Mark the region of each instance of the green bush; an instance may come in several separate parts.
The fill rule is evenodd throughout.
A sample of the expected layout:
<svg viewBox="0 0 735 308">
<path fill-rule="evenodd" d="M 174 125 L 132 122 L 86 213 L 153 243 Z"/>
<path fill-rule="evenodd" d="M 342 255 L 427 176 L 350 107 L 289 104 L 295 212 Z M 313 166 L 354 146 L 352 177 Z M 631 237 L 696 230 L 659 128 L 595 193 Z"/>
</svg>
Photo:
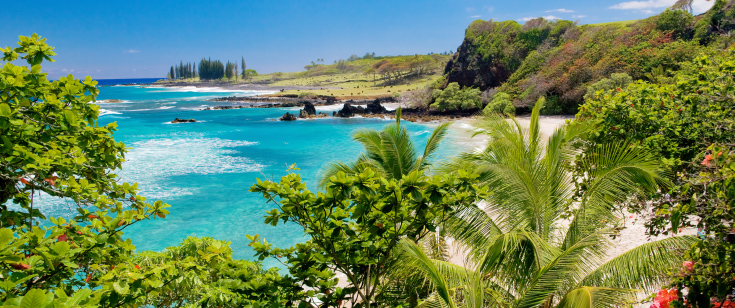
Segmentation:
<svg viewBox="0 0 735 308">
<path fill-rule="evenodd" d="M 167 286 L 145 298 L 145 305 L 152 307 L 180 307 L 195 303 L 197 307 L 287 307 L 291 306 L 292 294 L 298 294 L 298 290 L 287 287 L 289 278 L 279 275 L 277 267 L 265 271 L 258 262 L 233 259 L 229 242 L 206 238 L 186 237 L 179 246 L 169 247 L 160 252 L 142 252 L 132 257 L 131 264 L 136 264 L 143 267 L 156 268 L 171 264 L 179 271 L 174 275 L 164 272 L 163 281 L 172 280 Z M 200 271 L 186 271 L 185 263 L 198 266 Z"/>
<path fill-rule="evenodd" d="M 656 24 L 656 28 L 662 31 L 670 31 L 677 36 L 681 36 L 685 32 L 691 27 L 694 20 L 694 18 L 692 14 L 684 10 L 678 9 L 666 9 L 665 11 L 658 15 L 655 22 Z"/>
<path fill-rule="evenodd" d="M 591 122 L 595 128 L 590 135 L 590 140 L 594 143 L 603 143 L 618 140 L 633 140 L 643 147 L 649 148 L 669 165 L 678 169 L 683 167 L 711 144 L 735 140 L 735 134 L 732 130 L 733 126 L 735 102 L 732 98 L 735 94 L 735 87 L 731 86 L 735 70 L 735 57 L 731 51 L 715 52 L 683 64 L 682 70 L 675 76 L 676 84 L 663 84 L 659 85 L 641 81 L 631 84 L 626 88 L 621 88 L 606 92 L 597 92 L 581 106 L 577 118 L 583 121 Z"/>
<path fill-rule="evenodd" d="M 633 82 L 633 79 L 626 73 L 614 73 L 608 78 L 604 78 L 594 83 L 587 88 L 586 93 L 584 97 L 585 101 L 593 97 L 597 96 L 599 91 L 606 91 L 620 89 L 626 89 L 629 84 Z"/>
<path fill-rule="evenodd" d="M 122 231 L 129 226 L 168 215 L 167 205 L 160 201 L 150 202 L 138 194 L 137 184 L 124 183 L 116 176 L 124 161 L 125 145 L 114 140 L 115 122 L 101 126 L 98 121 L 99 106 L 93 103 L 98 95 L 97 82 L 88 77 L 81 81 L 70 75 L 50 82 L 40 66 L 45 61 L 52 61 L 55 54 L 44 38 L 35 34 L 29 37 L 21 36 L 17 47 L 0 48 L 3 63 L 0 63 L 0 135 L 2 139 L 0 173 L 0 274 L 2 281 L 0 300 L 6 306 L 35 307 L 100 307 L 141 306 L 145 296 L 166 286 L 162 271 L 176 277 L 178 271 L 169 264 L 158 267 L 141 267 L 128 261 L 135 247 Z M 64 199 L 76 211 L 71 219 L 46 217 L 34 205 L 33 195 L 43 192 L 50 198 Z M 29 66 L 17 66 L 12 63 L 20 58 Z M 194 270 L 191 266 L 181 265 L 184 270 Z"/>
<path fill-rule="evenodd" d="M 449 84 L 444 90 L 435 90 L 434 95 L 435 99 L 433 104 L 431 104 L 431 108 L 443 112 L 448 111 L 482 109 L 481 90 L 474 88 L 469 88 L 461 89 L 458 83 L 454 82 Z"/>
<path fill-rule="evenodd" d="M 510 97 L 507 93 L 499 92 L 494 95 L 492 99 L 484 109 L 484 114 L 493 113 L 502 113 L 507 116 L 515 115 L 515 108 Z"/>
</svg>

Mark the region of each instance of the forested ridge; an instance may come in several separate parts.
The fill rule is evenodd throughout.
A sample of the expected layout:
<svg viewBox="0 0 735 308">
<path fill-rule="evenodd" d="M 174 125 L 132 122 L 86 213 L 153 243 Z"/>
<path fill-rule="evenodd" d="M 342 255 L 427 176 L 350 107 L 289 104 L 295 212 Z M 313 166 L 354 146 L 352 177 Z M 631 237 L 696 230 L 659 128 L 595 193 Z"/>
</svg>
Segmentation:
<svg viewBox="0 0 735 308">
<path fill-rule="evenodd" d="M 680 69 L 680 63 L 691 60 L 708 48 L 725 48 L 733 42 L 729 34 L 735 26 L 735 7 L 732 2 L 718 0 L 710 11 L 694 17 L 689 10 L 690 1 L 682 0 L 661 14 L 631 23 L 612 23 L 597 25 L 578 25 L 574 22 L 566 20 L 549 21 L 542 18 L 531 20 L 522 25 L 514 21 L 475 20 L 466 30 L 463 42 L 445 68 L 446 79 L 437 87 L 442 89 L 454 81 L 461 87 L 472 87 L 488 92 L 489 96 L 500 91 L 509 95 L 513 105 L 528 110 L 538 98 L 544 96 L 547 100 L 546 113 L 574 113 L 583 102 L 589 86 L 616 73 L 625 73 L 634 80 L 661 81 Z"/>
</svg>

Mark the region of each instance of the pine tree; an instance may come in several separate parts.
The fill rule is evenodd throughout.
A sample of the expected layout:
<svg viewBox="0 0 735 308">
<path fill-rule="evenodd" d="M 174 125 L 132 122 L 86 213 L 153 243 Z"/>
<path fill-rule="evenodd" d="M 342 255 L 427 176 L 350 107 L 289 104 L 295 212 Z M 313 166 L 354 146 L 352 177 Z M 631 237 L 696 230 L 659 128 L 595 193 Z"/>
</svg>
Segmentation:
<svg viewBox="0 0 735 308">
<path fill-rule="evenodd" d="M 244 60 L 244 57 L 241 57 L 241 62 L 242 76 L 243 80 L 246 79 L 246 64 Z"/>
<path fill-rule="evenodd" d="M 174 67 L 172 66 L 170 67 L 169 78 L 171 80 L 175 80 L 175 74 Z"/>
</svg>

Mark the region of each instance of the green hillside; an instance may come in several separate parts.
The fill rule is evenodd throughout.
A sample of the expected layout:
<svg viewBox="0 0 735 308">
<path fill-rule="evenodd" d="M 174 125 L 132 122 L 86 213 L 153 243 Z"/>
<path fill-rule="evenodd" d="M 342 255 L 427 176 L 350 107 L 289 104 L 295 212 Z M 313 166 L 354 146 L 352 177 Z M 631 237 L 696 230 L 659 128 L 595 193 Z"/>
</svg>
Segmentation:
<svg viewBox="0 0 735 308">
<path fill-rule="evenodd" d="M 668 9 L 659 15 L 645 19 L 581 26 L 566 20 L 548 21 L 541 18 L 528 21 L 522 25 L 514 21 L 475 21 L 466 29 L 464 41 L 450 61 L 445 72 L 446 79 L 440 89 L 455 81 L 461 87 L 473 87 L 484 91 L 485 104 L 498 92 L 507 93 L 516 107 L 528 108 L 541 96 L 547 97 L 546 113 L 575 113 L 588 91 L 588 87 L 615 74 L 626 74 L 633 80 L 663 81 L 680 68 L 680 63 L 691 60 L 709 48 L 725 48 L 731 44 L 730 30 L 735 28 L 735 11 L 731 3 L 721 0 L 707 13 L 695 17 L 684 9 Z"/>
</svg>

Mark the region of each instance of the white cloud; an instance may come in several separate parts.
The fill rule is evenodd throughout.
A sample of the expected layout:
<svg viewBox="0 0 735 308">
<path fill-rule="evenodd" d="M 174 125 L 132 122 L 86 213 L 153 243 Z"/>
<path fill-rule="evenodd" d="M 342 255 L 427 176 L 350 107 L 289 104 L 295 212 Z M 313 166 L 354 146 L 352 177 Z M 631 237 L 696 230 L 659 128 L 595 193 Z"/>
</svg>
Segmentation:
<svg viewBox="0 0 735 308">
<path fill-rule="evenodd" d="M 473 12 L 477 9 L 470 7 L 469 7 L 465 9 L 467 10 L 465 11 L 469 12 Z"/>
<path fill-rule="evenodd" d="M 587 17 L 587 15 L 572 15 L 572 18 L 581 19 Z"/>
<path fill-rule="evenodd" d="M 622 2 L 609 7 L 610 9 L 629 10 L 639 10 L 644 13 L 651 14 L 655 12 L 653 9 L 660 9 L 667 8 L 676 3 L 676 0 L 647 0 L 645 1 L 632 1 Z M 694 0 L 692 6 L 694 14 L 700 14 L 706 11 L 713 6 L 715 1 L 707 0 Z"/>
<path fill-rule="evenodd" d="M 655 8 L 665 8 L 670 6 L 674 4 L 677 0 L 650 0 L 646 1 L 631 1 L 619 3 L 608 8 L 612 9 L 631 10 L 631 9 L 638 10 L 648 9 Z"/>
<path fill-rule="evenodd" d="M 129 50 L 125 50 L 122 52 L 127 53 L 139 53 L 140 51 L 141 50 L 130 49 Z"/>
<path fill-rule="evenodd" d="M 553 15 L 549 15 L 545 16 L 540 16 L 543 18 L 547 20 L 556 20 L 560 19 L 560 18 Z M 520 21 L 527 21 L 538 18 L 539 17 L 526 17 L 518 19 Z"/>
<path fill-rule="evenodd" d="M 571 13 L 575 12 L 575 11 L 562 8 L 558 9 L 545 11 L 548 13 L 554 12 L 567 13 Z"/>
<path fill-rule="evenodd" d="M 476 18 L 474 19 L 479 18 L 483 16 L 480 15 L 471 15 L 473 16 L 469 16 L 469 18 Z"/>
</svg>

